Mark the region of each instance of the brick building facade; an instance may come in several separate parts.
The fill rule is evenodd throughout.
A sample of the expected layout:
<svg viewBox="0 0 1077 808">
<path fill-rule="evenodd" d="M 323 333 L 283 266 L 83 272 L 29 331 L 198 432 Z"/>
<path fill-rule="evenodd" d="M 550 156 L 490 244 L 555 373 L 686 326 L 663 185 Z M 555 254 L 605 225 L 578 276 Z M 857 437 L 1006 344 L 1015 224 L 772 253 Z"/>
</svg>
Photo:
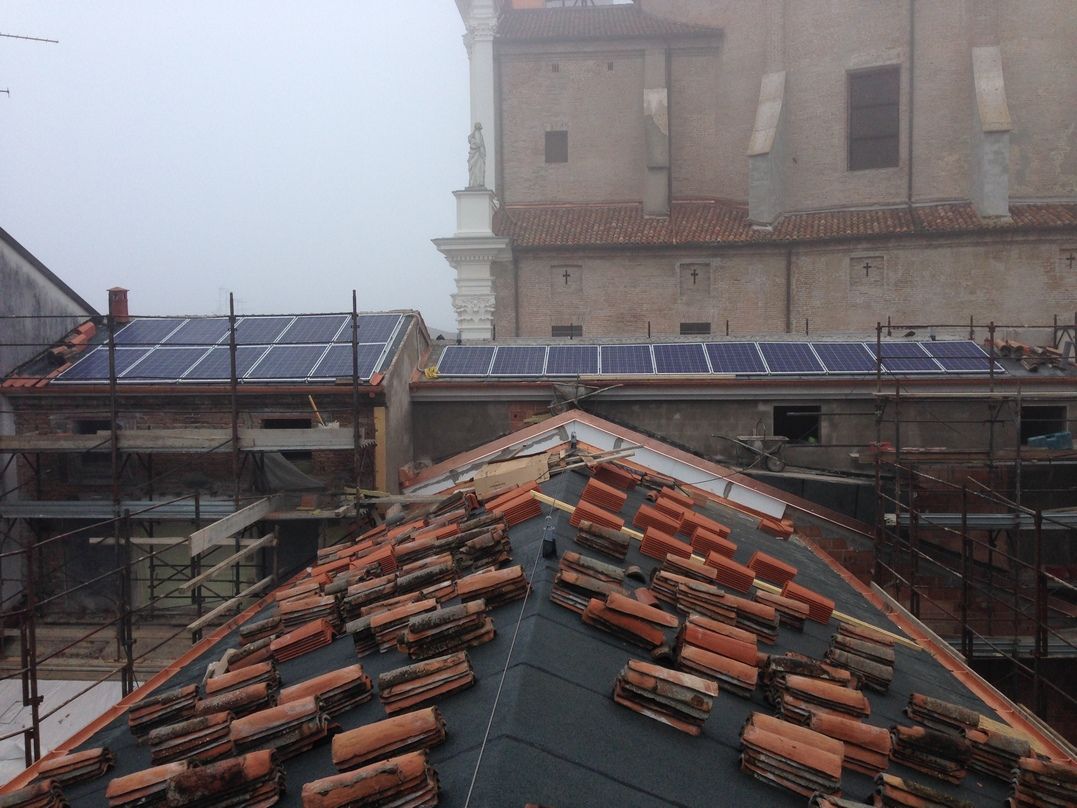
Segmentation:
<svg viewBox="0 0 1077 808">
<path fill-rule="evenodd" d="M 1048 322 L 1053 314 L 1070 316 L 1077 303 L 1070 281 L 1077 257 L 1077 139 L 1070 110 L 1077 107 L 1077 58 L 1069 45 L 1077 34 L 1077 19 L 1066 1 L 1039 0 L 1030 6 L 983 0 L 930 4 L 906 0 L 845 0 L 825 5 L 768 0 L 751 3 L 704 0 L 648 0 L 592 7 L 548 8 L 530 0 L 474 0 L 461 4 L 469 44 L 473 119 L 483 124 L 487 147 L 486 189 L 491 201 L 486 253 L 476 253 L 474 221 L 438 244 L 459 273 L 456 304 L 464 337 L 640 336 L 708 332 L 740 334 L 861 331 L 890 316 L 895 322 Z"/>
</svg>

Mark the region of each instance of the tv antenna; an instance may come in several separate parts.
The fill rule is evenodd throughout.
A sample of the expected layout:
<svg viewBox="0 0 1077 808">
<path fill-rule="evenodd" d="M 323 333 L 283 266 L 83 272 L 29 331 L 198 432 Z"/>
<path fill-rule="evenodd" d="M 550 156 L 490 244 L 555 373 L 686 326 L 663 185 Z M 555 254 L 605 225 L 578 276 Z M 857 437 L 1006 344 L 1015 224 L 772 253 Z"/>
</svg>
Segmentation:
<svg viewBox="0 0 1077 808">
<path fill-rule="evenodd" d="M 59 44 L 58 40 L 46 38 L 0 32 L 0 38 L 5 38 L 51 44 Z M 10 97 L 10 88 L 2 88 L 0 92 Z"/>
</svg>

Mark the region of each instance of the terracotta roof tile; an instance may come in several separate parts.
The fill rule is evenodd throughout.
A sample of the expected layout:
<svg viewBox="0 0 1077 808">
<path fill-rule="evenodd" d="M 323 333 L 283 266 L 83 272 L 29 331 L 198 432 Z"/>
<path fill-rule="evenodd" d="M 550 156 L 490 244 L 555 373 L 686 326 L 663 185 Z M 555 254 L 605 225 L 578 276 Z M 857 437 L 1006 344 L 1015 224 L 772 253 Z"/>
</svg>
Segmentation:
<svg viewBox="0 0 1077 808">
<path fill-rule="evenodd" d="M 446 723 L 437 707 L 429 707 L 386 719 L 339 734 L 332 739 L 332 760 L 338 770 L 345 771 L 396 755 L 428 749 L 445 741 L 446 735 Z"/>
<path fill-rule="evenodd" d="M 501 41 L 529 41 L 572 40 L 596 38 L 626 38 L 696 36 L 720 36 L 721 29 L 683 23 L 649 14 L 633 4 L 601 7 L 587 7 L 509 10 L 502 13 L 497 25 L 497 38 Z"/>
<path fill-rule="evenodd" d="M 629 547 L 629 539 L 616 530 L 585 520 L 581 519 L 576 537 L 576 543 L 605 555 L 622 561 L 626 557 Z"/>
<path fill-rule="evenodd" d="M 588 204 L 509 205 L 502 209 L 494 221 L 497 234 L 511 238 L 516 249 L 587 247 L 676 246 L 723 243 L 811 241 L 844 238 L 992 231 L 1077 228 L 1077 203 L 1013 204 L 1010 220 L 980 218 L 969 202 L 900 208 L 799 213 L 784 216 L 770 230 L 751 227 L 745 206 L 718 200 L 673 201 L 669 217 L 648 217 L 638 203 Z"/>
</svg>

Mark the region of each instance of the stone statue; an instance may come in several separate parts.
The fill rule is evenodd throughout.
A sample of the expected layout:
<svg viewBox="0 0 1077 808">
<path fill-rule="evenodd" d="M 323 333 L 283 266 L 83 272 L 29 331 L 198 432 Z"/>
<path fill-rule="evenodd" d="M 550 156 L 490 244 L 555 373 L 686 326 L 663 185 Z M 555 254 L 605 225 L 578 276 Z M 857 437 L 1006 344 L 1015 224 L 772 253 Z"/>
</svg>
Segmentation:
<svg viewBox="0 0 1077 808">
<path fill-rule="evenodd" d="M 481 123 L 476 122 L 468 138 L 469 151 L 468 156 L 468 170 L 469 174 L 468 189 L 485 188 L 485 168 L 486 152 Z"/>
</svg>

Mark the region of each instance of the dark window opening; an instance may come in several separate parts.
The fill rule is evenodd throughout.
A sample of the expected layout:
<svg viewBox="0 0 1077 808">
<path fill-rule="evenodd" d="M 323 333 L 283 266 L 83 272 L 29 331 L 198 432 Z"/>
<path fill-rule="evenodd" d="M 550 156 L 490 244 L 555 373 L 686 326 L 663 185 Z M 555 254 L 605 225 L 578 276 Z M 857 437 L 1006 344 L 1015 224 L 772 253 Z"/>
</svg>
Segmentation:
<svg viewBox="0 0 1077 808">
<path fill-rule="evenodd" d="M 794 405 L 790 406 L 773 406 L 773 435 L 787 437 L 790 443 L 797 444 L 818 444 L 820 440 L 821 407 L 817 405 Z"/>
<path fill-rule="evenodd" d="M 848 75 L 848 166 L 851 171 L 898 166 L 900 161 L 899 150 L 900 121 L 899 114 L 900 82 L 900 68 L 896 66 L 853 73 Z"/>
<path fill-rule="evenodd" d="M 552 63 L 551 65 L 551 69 L 553 73 L 559 73 L 559 63 Z"/>
<path fill-rule="evenodd" d="M 564 163 L 568 162 L 568 132 L 564 130 L 548 131 L 545 134 L 545 163 Z"/>
<path fill-rule="evenodd" d="M 608 62 L 607 65 L 607 71 L 613 71 L 614 69 L 614 62 Z"/>
<path fill-rule="evenodd" d="M 551 328 L 551 337 L 567 337 L 569 338 L 582 337 L 583 333 L 582 325 L 571 324 L 569 325 L 553 325 Z"/>
<path fill-rule="evenodd" d="M 1068 414 L 1066 405 L 1031 405 L 1021 407 L 1021 431 L 1020 438 L 1022 446 L 1028 444 L 1029 438 L 1068 431 Z"/>
<path fill-rule="evenodd" d="M 103 469 L 111 469 L 112 458 L 108 443 L 112 423 L 110 419 L 75 419 L 73 426 L 73 433 L 79 435 L 97 435 L 101 433 L 107 433 L 100 438 L 106 445 L 98 447 L 95 451 L 87 451 L 81 455 L 82 471 L 87 472 Z"/>
<path fill-rule="evenodd" d="M 282 429 L 311 429 L 313 425 L 312 419 L 308 417 L 292 417 L 288 418 L 264 418 L 262 422 L 262 428 L 267 430 Z M 309 462 L 312 458 L 312 452 L 308 450 L 289 450 L 280 452 L 282 456 L 294 463 L 298 461 L 304 465 L 298 465 L 303 471 L 310 472 Z"/>
<path fill-rule="evenodd" d="M 680 322 L 680 335 L 711 335 L 711 324 L 708 322 Z"/>
<path fill-rule="evenodd" d="M 102 432 L 111 432 L 111 419 L 77 419 L 74 423 L 74 433 L 80 435 L 93 435 Z"/>
</svg>

